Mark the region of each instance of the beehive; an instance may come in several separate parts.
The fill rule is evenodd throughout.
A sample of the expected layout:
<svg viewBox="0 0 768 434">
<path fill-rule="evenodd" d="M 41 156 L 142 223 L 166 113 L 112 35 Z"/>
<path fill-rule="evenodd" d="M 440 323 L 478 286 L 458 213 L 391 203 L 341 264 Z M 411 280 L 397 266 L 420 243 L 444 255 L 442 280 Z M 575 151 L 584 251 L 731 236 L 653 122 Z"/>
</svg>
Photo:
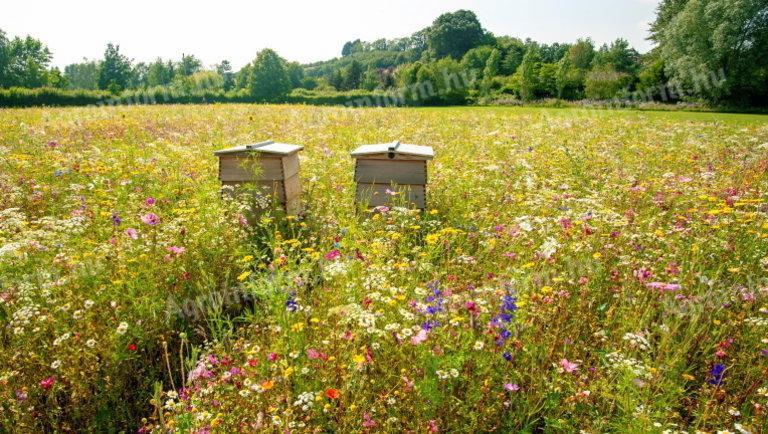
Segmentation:
<svg viewBox="0 0 768 434">
<path fill-rule="evenodd" d="M 366 204 L 372 207 L 388 205 L 402 201 L 423 210 L 426 206 L 427 162 L 435 156 L 432 147 L 393 142 L 383 144 L 363 145 L 354 150 L 351 155 L 356 161 L 355 171 L 356 191 L 356 203 Z"/>
<path fill-rule="evenodd" d="M 277 200 L 287 213 L 295 215 L 300 211 L 300 198 L 301 190 L 299 176 L 299 163 L 298 152 L 304 148 L 298 145 L 266 141 L 258 143 L 243 145 L 217 151 L 215 155 L 219 158 L 219 178 L 223 186 L 229 185 L 237 187 L 246 184 L 254 184 L 260 194 L 270 195 Z"/>
</svg>

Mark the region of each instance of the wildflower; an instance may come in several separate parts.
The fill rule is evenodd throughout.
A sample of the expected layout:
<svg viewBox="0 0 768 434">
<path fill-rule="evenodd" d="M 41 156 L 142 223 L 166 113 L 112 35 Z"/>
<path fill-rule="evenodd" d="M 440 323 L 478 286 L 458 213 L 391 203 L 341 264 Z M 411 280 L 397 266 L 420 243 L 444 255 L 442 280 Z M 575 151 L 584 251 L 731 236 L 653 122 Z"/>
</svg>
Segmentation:
<svg viewBox="0 0 768 434">
<path fill-rule="evenodd" d="M 144 203 L 148 206 L 152 206 L 156 203 L 156 199 L 152 197 L 149 197 L 145 199 Z"/>
<path fill-rule="evenodd" d="M 252 271 L 244 271 L 244 272 L 240 274 L 237 278 L 237 280 L 241 282 L 248 278 L 252 273 L 250 272 Z"/>
<path fill-rule="evenodd" d="M 170 246 L 166 248 L 167 251 L 174 255 L 178 256 L 184 253 L 185 253 L 186 249 L 184 247 Z"/>
<path fill-rule="evenodd" d="M 279 355 L 277 353 L 271 352 L 268 356 L 268 361 L 273 362 L 278 360 L 279 359 Z"/>
<path fill-rule="evenodd" d="M 560 365 L 563 371 L 567 373 L 572 373 L 578 370 L 579 364 L 571 362 L 565 358 L 560 360 Z"/>
<path fill-rule="evenodd" d="M 325 390 L 325 395 L 328 399 L 335 400 L 339 398 L 340 397 L 340 393 L 338 389 L 330 388 L 329 388 Z"/>
<path fill-rule="evenodd" d="M 50 369 L 56 370 L 60 367 L 62 363 L 60 360 L 57 360 L 53 362 L 50 367 L 52 368 Z"/>
<path fill-rule="evenodd" d="M 289 294 L 289 296 L 285 303 L 286 310 L 289 312 L 295 312 L 299 309 L 299 305 L 296 301 L 296 293 L 297 292 L 293 291 Z"/>
<path fill-rule="evenodd" d="M 363 421 L 362 426 L 367 428 L 371 428 L 377 426 L 377 423 L 371 418 L 370 414 L 366 412 L 363 416 Z"/>
<path fill-rule="evenodd" d="M 89 299 L 85 301 L 84 305 L 86 309 L 90 309 L 95 303 L 94 301 Z"/>
<path fill-rule="evenodd" d="M 411 338 L 411 342 L 413 345 L 417 345 L 422 343 L 427 339 L 428 335 L 428 331 L 422 328 L 418 333 Z"/>
<path fill-rule="evenodd" d="M 484 342 L 482 341 L 476 341 L 474 344 L 473 348 L 478 351 L 483 349 L 484 347 Z"/>
<path fill-rule="evenodd" d="M 56 381 L 54 376 L 50 376 L 50 377 L 44 379 L 39 382 L 40 387 L 44 389 L 44 390 L 48 390 L 52 388 Z"/>
<path fill-rule="evenodd" d="M 514 383 L 505 383 L 504 385 L 504 389 L 507 391 L 512 392 L 516 392 L 520 390 L 520 388 L 518 384 Z"/>
<path fill-rule="evenodd" d="M 341 257 L 341 254 L 339 250 L 335 249 L 333 249 L 324 255 L 325 260 L 330 261 L 336 260 L 337 259 Z"/>
<path fill-rule="evenodd" d="M 111 217 L 112 222 L 114 226 L 118 226 L 121 224 L 122 220 L 118 214 L 117 213 L 113 213 Z"/>
<path fill-rule="evenodd" d="M 134 343 L 132 343 L 128 345 L 127 348 L 129 351 L 134 352 L 137 350 L 137 345 Z"/>
<path fill-rule="evenodd" d="M 142 216 L 141 217 L 141 221 L 146 224 L 150 226 L 156 226 L 160 221 L 159 217 L 156 214 L 152 213 L 148 213 Z"/>
<path fill-rule="evenodd" d="M 96 341 L 95 339 L 90 339 L 86 342 L 86 346 L 90 348 L 94 348 L 95 347 L 97 342 Z"/>
<path fill-rule="evenodd" d="M 134 240 L 138 239 L 138 234 L 135 228 L 128 228 L 124 230 L 125 235 Z"/>
<path fill-rule="evenodd" d="M 651 282 L 646 284 L 646 287 L 653 289 L 657 289 L 661 291 L 676 291 L 681 289 L 681 285 L 677 284 L 660 282 Z"/>
<path fill-rule="evenodd" d="M 719 386 L 722 382 L 724 373 L 726 369 L 725 365 L 717 363 L 713 366 L 710 372 L 711 377 L 708 381 L 709 384 Z"/>
<path fill-rule="evenodd" d="M 127 332 L 128 327 L 128 323 L 126 322 L 121 322 L 118 327 L 116 331 L 118 334 L 123 335 Z"/>
<path fill-rule="evenodd" d="M 504 352 L 502 355 L 502 356 L 506 361 L 510 362 L 514 359 L 513 358 L 512 354 L 508 352 Z"/>
</svg>

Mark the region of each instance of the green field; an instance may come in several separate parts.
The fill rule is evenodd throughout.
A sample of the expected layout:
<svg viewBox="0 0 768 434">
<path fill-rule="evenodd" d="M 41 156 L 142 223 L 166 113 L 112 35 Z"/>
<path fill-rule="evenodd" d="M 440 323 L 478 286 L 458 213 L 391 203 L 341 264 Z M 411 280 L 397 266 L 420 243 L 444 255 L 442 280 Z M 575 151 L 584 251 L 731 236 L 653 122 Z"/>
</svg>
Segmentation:
<svg viewBox="0 0 768 434">
<path fill-rule="evenodd" d="M 756 433 L 766 429 L 768 333 L 768 116 L 707 113 L 511 108 L 346 109 L 327 106 L 229 105 L 0 110 L 0 432 L 136 431 L 223 432 L 281 431 L 300 432 L 634 432 L 744 430 Z M 269 211 L 248 223 L 249 200 L 228 200 L 220 194 L 215 149 L 266 139 L 305 145 L 301 160 L 303 214 L 294 219 Z M 348 153 L 358 145 L 394 141 L 434 146 L 436 157 L 429 164 L 427 209 L 424 213 L 397 206 L 373 212 L 355 208 L 354 164 Z"/>
</svg>

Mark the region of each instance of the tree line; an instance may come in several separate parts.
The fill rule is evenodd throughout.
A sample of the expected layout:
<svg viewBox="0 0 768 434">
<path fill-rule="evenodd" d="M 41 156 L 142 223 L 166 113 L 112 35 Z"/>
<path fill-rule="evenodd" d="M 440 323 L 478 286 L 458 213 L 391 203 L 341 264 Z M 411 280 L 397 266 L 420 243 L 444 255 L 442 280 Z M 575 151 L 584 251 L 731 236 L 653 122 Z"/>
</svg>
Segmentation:
<svg viewBox="0 0 768 434">
<path fill-rule="evenodd" d="M 768 98 L 768 3 L 764 0 L 662 0 L 648 37 L 657 44 L 649 53 L 641 54 L 623 39 L 598 46 L 589 37 L 570 43 L 545 44 L 506 36 L 497 36 L 484 29 L 473 11 L 461 10 L 441 15 L 428 27 L 406 37 L 365 42 L 358 39 L 344 43 L 339 58 L 304 65 L 284 59 L 271 49 L 260 50 L 255 59 L 236 72 L 226 59 L 206 69 L 195 55 L 183 54 L 179 60 L 157 59 L 149 63 L 135 62 L 121 53 L 118 45 L 108 44 L 101 60 L 87 60 L 66 66 L 63 71 L 50 67 L 51 53 L 44 43 L 31 37 L 10 39 L 0 29 L 0 87 L 100 90 L 116 95 L 139 91 L 165 91 L 186 95 L 220 95 L 216 100 L 295 101 L 307 96 L 326 96 L 325 100 L 337 101 L 342 93 L 357 95 L 397 91 L 411 104 L 438 105 L 512 100 L 529 101 L 550 98 L 569 100 L 641 99 L 666 102 L 697 101 L 720 106 L 767 106 Z"/>
</svg>

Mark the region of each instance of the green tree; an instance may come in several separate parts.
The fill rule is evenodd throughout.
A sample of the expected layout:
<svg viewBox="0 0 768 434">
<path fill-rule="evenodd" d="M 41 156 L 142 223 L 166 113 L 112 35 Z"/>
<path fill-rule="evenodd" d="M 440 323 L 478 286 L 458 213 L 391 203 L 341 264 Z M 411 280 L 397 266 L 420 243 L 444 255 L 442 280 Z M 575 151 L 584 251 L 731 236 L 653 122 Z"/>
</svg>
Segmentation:
<svg viewBox="0 0 768 434">
<path fill-rule="evenodd" d="M 630 46 L 627 40 L 619 38 L 610 45 L 604 44 L 595 55 L 592 63 L 594 69 L 605 70 L 607 69 L 632 75 L 637 73 L 640 67 L 640 54 Z"/>
<path fill-rule="evenodd" d="M 342 89 L 347 90 L 357 89 L 359 87 L 362 80 L 363 70 L 362 65 L 357 60 L 353 60 L 347 67 L 345 67 L 342 73 Z"/>
<path fill-rule="evenodd" d="M 84 89 L 93 90 L 98 89 L 99 65 L 97 61 L 90 61 L 85 59 L 80 63 L 78 63 L 67 65 L 64 70 L 64 75 L 67 80 L 68 86 L 71 89 Z"/>
<path fill-rule="evenodd" d="M 594 44 L 591 39 L 587 38 L 588 39 L 580 39 L 574 44 L 570 46 L 564 58 L 566 58 L 569 65 L 575 68 L 585 71 L 590 70 L 595 53 Z"/>
<path fill-rule="evenodd" d="M 661 57 L 665 65 L 665 70 L 675 87 L 685 89 L 693 98 L 703 98 L 716 103 L 768 105 L 768 23 L 768 5 L 765 0 L 690 0 L 686 2 L 663 2 L 660 6 L 660 15 L 652 26 L 653 36 L 658 40 Z"/>
<path fill-rule="evenodd" d="M 429 47 L 437 58 L 449 56 L 455 59 L 459 59 L 469 50 L 479 45 L 483 40 L 485 32 L 482 27 L 474 12 L 467 10 L 459 10 L 452 13 L 446 13 L 439 16 L 433 23 L 428 32 L 428 43 Z"/>
<path fill-rule="evenodd" d="M 537 97 L 537 92 L 540 86 L 539 79 L 539 71 L 541 67 L 541 59 L 538 52 L 538 46 L 531 44 L 528 49 L 517 72 L 519 83 L 519 95 L 522 100 L 529 101 Z"/>
<path fill-rule="evenodd" d="M 479 47 L 473 48 L 466 52 L 462 58 L 460 64 L 463 69 L 469 71 L 474 74 L 480 79 L 482 79 L 485 67 L 495 48 L 488 46 L 481 46 Z"/>
<path fill-rule="evenodd" d="M 519 38 L 502 37 L 497 39 L 500 48 L 502 52 L 502 60 L 500 66 L 500 74 L 505 75 L 511 75 L 515 73 L 522 62 L 524 56 L 527 51 L 527 47 Z"/>
<path fill-rule="evenodd" d="M 195 56 L 191 55 L 182 54 L 182 57 L 177 69 L 177 71 L 180 75 L 184 77 L 188 77 L 202 70 L 202 61 Z"/>
<path fill-rule="evenodd" d="M 250 92 L 257 100 L 265 102 L 270 101 L 275 101 L 290 91 L 291 87 L 290 79 L 285 67 L 285 62 L 274 50 L 268 49 L 264 49 L 258 53 L 256 58 L 252 64 L 249 83 Z"/>
<path fill-rule="evenodd" d="M 98 84 L 99 88 L 105 90 L 109 90 L 115 93 L 119 92 L 127 88 L 130 79 L 131 71 L 131 64 L 130 60 L 119 52 L 119 46 L 109 43 L 105 51 L 104 58 L 100 65 Z"/>
<path fill-rule="evenodd" d="M 42 42 L 29 36 L 22 38 L 16 37 L 8 41 L 3 34 L 0 38 L 0 45 L 5 45 L 3 59 L 0 59 L 0 63 L 5 63 L 3 74 L 0 75 L 0 87 L 10 87 L 14 86 L 32 88 L 46 86 L 48 82 L 48 68 L 51 58 L 51 52 Z"/>
<path fill-rule="evenodd" d="M 285 66 L 292 88 L 301 88 L 304 78 L 304 70 L 302 66 L 297 62 L 288 62 Z"/>
<path fill-rule="evenodd" d="M 154 62 L 150 63 L 147 70 L 147 83 L 149 87 L 160 86 L 165 86 L 171 83 L 175 74 L 175 68 L 172 61 L 164 61 L 160 58 L 157 58 Z"/>
<path fill-rule="evenodd" d="M 228 60 L 224 60 L 215 66 L 215 71 L 222 77 L 223 83 L 223 90 L 228 91 L 235 86 L 235 75 L 233 72 L 231 64 Z"/>
<path fill-rule="evenodd" d="M 379 71 L 372 67 L 369 67 L 365 72 L 362 79 L 361 86 L 364 89 L 371 91 L 379 87 L 381 83 Z"/>
</svg>

